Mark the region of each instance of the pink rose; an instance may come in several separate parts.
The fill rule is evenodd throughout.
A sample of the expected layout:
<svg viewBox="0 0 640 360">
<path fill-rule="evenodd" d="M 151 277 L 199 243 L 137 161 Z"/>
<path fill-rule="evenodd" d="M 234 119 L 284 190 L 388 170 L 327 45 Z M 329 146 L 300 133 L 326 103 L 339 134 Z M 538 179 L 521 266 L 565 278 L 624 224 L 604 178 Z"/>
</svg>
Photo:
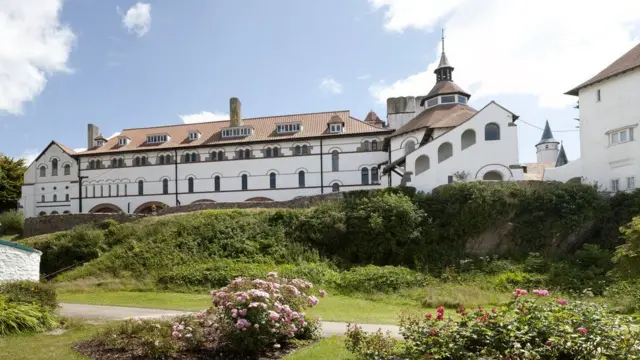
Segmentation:
<svg viewBox="0 0 640 360">
<path fill-rule="evenodd" d="M 557 299 L 556 302 L 558 304 L 564 306 L 568 304 L 568 301 L 564 299 Z"/>
<path fill-rule="evenodd" d="M 319 292 L 319 296 L 324 298 L 325 297 L 327 296 L 327 292 L 324 290 L 320 290 Z"/>
<path fill-rule="evenodd" d="M 577 332 L 583 335 L 585 335 L 589 332 L 588 331 L 586 328 L 582 327 L 581 327 L 577 329 Z"/>
</svg>

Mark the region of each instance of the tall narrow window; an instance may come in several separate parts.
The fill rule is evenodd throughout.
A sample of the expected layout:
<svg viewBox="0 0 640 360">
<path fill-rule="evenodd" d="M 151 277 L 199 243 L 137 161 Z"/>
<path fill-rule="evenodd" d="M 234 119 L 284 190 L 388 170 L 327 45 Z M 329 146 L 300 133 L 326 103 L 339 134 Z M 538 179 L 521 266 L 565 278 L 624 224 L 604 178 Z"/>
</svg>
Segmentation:
<svg viewBox="0 0 640 360">
<path fill-rule="evenodd" d="M 67 194 L 65 196 L 65 201 L 68 202 L 70 201 L 70 196 L 71 195 Z"/>
<path fill-rule="evenodd" d="M 276 175 L 273 171 L 271 174 L 270 172 L 270 187 L 271 189 L 275 189 L 276 187 Z"/>
<path fill-rule="evenodd" d="M 299 145 L 295 146 L 294 155 L 301 155 L 301 147 L 302 146 Z"/>
<path fill-rule="evenodd" d="M 98 169 L 102 169 L 102 161 L 100 160 L 96 160 L 96 168 Z"/>
<path fill-rule="evenodd" d="M 118 167 L 124 167 L 125 165 L 124 160 L 123 158 L 119 158 L 118 161 Z"/>
<path fill-rule="evenodd" d="M 162 184 L 163 190 L 163 194 L 169 194 L 169 180 L 165 178 L 164 180 L 163 178 Z"/>
<path fill-rule="evenodd" d="M 369 150 L 370 152 L 370 143 L 369 141 L 365 141 L 363 144 L 363 150 L 368 152 Z"/>
<path fill-rule="evenodd" d="M 371 148 L 373 151 L 377 151 L 378 149 L 378 144 L 377 140 L 372 140 L 371 144 Z"/>
<path fill-rule="evenodd" d="M 596 94 L 596 101 L 599 102 L 601 101 L 601 90 L 599 89 L 597 89 Z"/>
<path fill-rule="evenodd" d="M 620 179 L 615 179 L 611 181 L 611 190 L 615 192 L 616 192 L 620 191 L 619 180 Z"/>
<path fill-rule="evenodd" d="M 119 191 L 120 187 L 120 184 L 116 184 L 116 196 L 120 196 L 120 189 Z"/>
<path fill-rule="evenodd" d="M 126 184 L 124 184 L 124 196 L 127 196 L 127 189 L 128 185 Z"/>
<path fill-rule="evenodd" d="M 197 162 L 197 155 L 195 152 L 191 154 L 191 162 Z"/>
<path fill-rule="evenodd" d="M 241 178 L 241 182 L 242 190 L 244 191 L 248 190 L 248 176 L 245 174 L 243 174 Z"/>
<path fill-rule="evenodd" d="M 46 200 L 45 195 L 42 195 L 41 198 L 41 202 L 44 202 L 42 203 L 46 202 Z"/>
<path fill-rule="evenodd" d="M 141 163 L 143 166 L 147 165 L 147 157 L 145 156 L 144 155 L 141 159 Z"/>
<path fill-rule="evenodd" d="M 305 172 L 303 171 L 299 171 L 298 175 L 299 187 L 305 187 Z"/>
<path fill-rule="evenodd" d="M 140 157 L 136 157 L 135 160 L 135 166 L 141 166 L 141 159 Z"/>
<path fill-rule="evenodd" d="M 104 186 L 102 185 L 100 185 L 100 197 L 104 197 Z"/>
<path fill-rule="evenodd" d="M 246 149 L 245 152 L 245 157 L 246 159 L 250 159 L 251 157 L 251 151 L 250 149 Z"/>
<path fill-rule="evenodd" d="M 278 157 L 279 155 L 279 148 L 275 147 L 273 149 L 273 157 Z"/>
<path fill-rule="evenodd" d="M 112 168 L 116 168 L 118 164 L 117 161 L 116 157 L 115 159 L 114 157 L 111 161 L 111 166 Z"/>
<path fill-rule="evenodd" d="M 71 174 L 71 165 L 67 164 L 64 167 L 64 175 L 67 176 Z"/>
<path fill-rule="evenodd" d="M 58 161 L 57 159 L 53 159 L 52 162 L 52 176 L 58 176 Z"/>
<path fill-rule="evenodd" d="M 371 170 L 371 183 L 373 184 L 377 184 L 379 183 L 378 174 L 378 168 L 376 167 L 372 167 Z"/>
<path fill-rule="evenodd" d="M 194 178 L 192 177 L 191 176 L 188 180 L 188 191 L 189 193 L 193 193 L 194 191 Z"/>
<path fill-rule="evenodd" d="M 95 160 L 91 160 L 89 163 L 89 169 L 95 169 Z"/>
<path fill-rule="evenodd" d="M 337 150 L 333 150 L 335 151 L 332 151 L 332 171 L 339 171 L 339 153 Z"/>
<path fill-rule="evenodd" d="M 214 188 L 215 192 L 220 192 L 221 184 L 221 180 L 220 176 L 215 176 L 214 181 Z"/>
<path fill-rule="evenodd" d="M 84 195 L 85 198 L 88 198 L 88 186 L 85 186 L 84 189 L 85 190 Z"/>
<path fill-rule="evenodd" d="M 368 168 L 363 168 L 361 171 L 361 184 L 364 185 L 369 185 L 369 173 Z"/>
<path fill-rule="evenodd" d="M 238 150 L 238 153 L 237 158 L 240 159 L 244 159 L 244 151 L 242 150 Z"/>
<path fill-rule="evenodd" d="M 144 195 L 144 184 L 143 180 L 139 180 L 138 183 L 138 195 Z"/>
<path fill-rule="evenodd" d="M 340 185 L 338 183 L 334 183 L 332 186 L 332 192 L 339 192 L 340 190 Z"/>
<path fill-rule="evenodd" d="M 635 189 L 635 177 L 628 177 L 627 180 L 627 189 Z"/>
<path fill-rule="evenodd" d="M 265 153 L 265 157 L 272 157 L 272 148 L 268 147 L 270 148 L 266 148 Z"/>
<path fill-rule="evenodd" d="M 164 155 L 160 155 L 158 159 L 158 163 L 161 165 L 165 164 L 165 159 Z"/>
<path fill-rule="evenodd" d="M 224 160 L 224 153 L 223 151 L 219 151 L 218 154 L 218 160 L 220 161 Z"/>
<path fill-rule="evenodd" d="M 55 193 L 53 196 L 53 202 L 57 202 L 57 196 Z"/>
<path fill-rule="evenodd" d="M 304 155 L 308 155 L 309 153 L 309 147 L 307 145 L 303 145 L 302 148 L 302 154 Z"/>
<path fill-rule="evenodd" d="M 110 183 L 108 186 L 108 196 L 111 197 L 112 195 L 112 188 Z"/>
<path fill-rule="evenodd" d="M 94 184 L 92 187 L 92 197 L 94 197 L 95 199 L 96 195 L 96 187 Z"/>
<path fill-rule="evenodd" d="M 46 177 L 46 168 L 45 166 L 41 166 L 39 170 L 40 174 L 38 175 L 41 177 Z"/>
<path fill-rule="evenodd" d="M 405 155 L 407 155 L 414 151 L 415 149 L 415 145 L 416 145 L 414 141 L 413 140 L 409 140 L 405 145 Z"/>
</svg>

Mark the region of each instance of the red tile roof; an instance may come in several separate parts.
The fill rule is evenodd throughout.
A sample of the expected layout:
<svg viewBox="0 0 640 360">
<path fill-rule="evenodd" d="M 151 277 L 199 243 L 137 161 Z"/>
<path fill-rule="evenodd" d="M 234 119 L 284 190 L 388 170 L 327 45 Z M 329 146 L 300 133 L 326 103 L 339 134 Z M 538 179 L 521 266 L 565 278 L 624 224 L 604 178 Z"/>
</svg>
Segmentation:
<svg viewBox="0 0 640 360">
<path fill-rule="evenodd" d="M 221 129 L 229 127 L 229 121 L 222 121 L 143 128 L 126 129 L 121 132 L 120 136 L 128 136 L 131 140 L 128 145 L 118 146 L 117 137 L 110 139 L 101 147 L 94 147 L 79 154 L 91 154 L 110 153 L 127 151 L 167 149 L 202 146 L 221 146 L 229 144 L 305 139 L 325 136 L 330 137 L 372 133 L 390 133 L 392 129 L 382 129 L 371 125 L 350 116 L 349 111 L 336 111 L 330 112 L 299 114 L 243 119 L 245 127 L 253 127 L 253 133 L 247 137 L 222 138 Z M 296 133 L 279 135 L 276 131 L 276 124 L 300 122 L 304 129 Z M 332 119 L 336 121 L 337 116 L 345 123 L 344 133 L 339 134 L 328 134 L 328 125 Z M 153 134 L 167 134 L 171 137 L 166 143 L 146 144 L 146 136 Z M 188 133 L 195 130 L 201 133 L 200 139 L 189 141 Z"/>
<path fill-rule="evenodd" d="M 433 128 L 448 128 L 455 127 L 463 123 L 475 115 L 477 111 L 467 105 L 458 103 L 439 105 L 426 109 L 409 122 L 398 129 L 391 135 L 395 136 L 428 127 Z"/>
<path fill-rule="evenodd" d="M 462 94 L 470 98 L 470 94 L 469 94 L 452 81 L 438 81 L 434 86 L 430 92 L 426 95 L 425 99 L 429 99 L 438 95 L 457 94 Z"/>
<path fill-rule="evenodd" d="M 581 89 L 612 77 L 634 69 L 640 67 L 640 43 L 633 48 L 610 65 L 592 78 L 564 94 L 578 96 L 579 92 Z"/>
</svg>

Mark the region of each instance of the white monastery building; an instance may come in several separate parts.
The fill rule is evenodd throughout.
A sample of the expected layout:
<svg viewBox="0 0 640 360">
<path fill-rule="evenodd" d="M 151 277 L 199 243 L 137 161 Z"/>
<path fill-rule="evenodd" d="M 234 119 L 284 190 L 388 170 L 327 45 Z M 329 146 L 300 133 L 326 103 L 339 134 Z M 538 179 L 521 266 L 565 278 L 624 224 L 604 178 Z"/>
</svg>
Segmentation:
<svg viewBox="0 0 640 360">
<path fill-rule="evenodd" d="M 566 181 L 577 178 L 584 183 L 597 185 L 601 190 L 612 192 L 629 191 L 636 189 L 636 179 L 640 174 L 640 146 L 636 140 L 638 125 L 640 121 L 640 43 L 592 78 L 566 93 L 567 95 L 578 96 L 579 102 L 580 136 L 581 158 L 560 167 L 545 170 L 544 180 Z"/>
<path fill-rule="evenodd" d="M 230 99 L 230 120 L 226 121 L 145 128 L 125 129 L 116 137 L 106 140 L 95 125 L 88 125 L 88 150 L 75 152 L 54 140 L 27 169 L 20 203 L 27 217 L 52 214 L 102 212 L 146 213 L 155 205 L 178 206 L 201 202 L 281 201 L 332 192 L 406 185 L 427 192 L 438 186 L 455 181 L 487 180 L 492 181 L 521 180 L 526 169 L 519 164 L 516 115 L 492 101 L 478 111 L 467 105 L 470 95 L 457 86 L 452 79 L 452 68 L 443 49 L 434 87 L 426 96 L 392 98 L 387 101 L 387 124 L 371 111 L 363 122 L 351 116 L 348 110 L 242 119 L 240 100 Z"/>
</svg>

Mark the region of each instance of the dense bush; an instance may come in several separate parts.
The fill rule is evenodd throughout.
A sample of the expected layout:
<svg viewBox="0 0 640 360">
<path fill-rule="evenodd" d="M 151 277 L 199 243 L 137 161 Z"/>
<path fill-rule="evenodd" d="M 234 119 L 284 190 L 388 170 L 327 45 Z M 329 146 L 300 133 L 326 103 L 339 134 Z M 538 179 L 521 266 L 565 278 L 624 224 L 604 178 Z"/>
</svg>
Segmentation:
<svg viewBox="0 0 640 360">
<path fill-rule="evenodd" d="M 55 327 L 57 323 L 51 309 L 44 308 L 38 305 L 30 304 L 19 302 L 10 302 L 4 296 L 0 296 L 0 336 L 5 336 L 11 334 L 27 332 L 41 332 L 49 330 Z"/>
<path fill-rule="evenodd" d="M 353 291 L 365 293 L 386 292 L 393 292 L 405 288 L 420 287 L 428 283 L 429 277 L 418 272 L 402 267 L 385 266 L 381 267 L 370 265 L 362 267 L 355 267 L 340 274 L 340 278 L 336 285 L 342 292 L 349 292 Z"/>
<path fill-rule="evenodd" d="M 589 291 L 596 295 L 601 295 L 611 283 L 611 279 L 608 275 L 613 266 L 612 259 L 612 252 L 592 244 L 585 244 L 582 248 L 572 255 L 565 261 L 557 262 L 550 265 L 548 285 L 567 291 L 580 292 Z"/>
<path fill-rule="evenodd" d="M 613 260 L 615 264 L 615 275 L 620 278 L 627 279 L 636 278 L 640 276 L 640 216 L 634 218 L 629 224 L 621 229 L 621 231 L 624 237 L 625 243 L 617 248 L 614 255 Z"/>
<path fill-rule="evenodd" d="M 55 290 L 51 285 L 37 282 L 25 281 L 19 281 L 13 282 L 0 283 L 0 296 L 5 298 L 9 302 L 29 304 L 40 306 L 44 308 L 55 309 L 57 306 L 57 298 Z"/>
<path fill-rule="evenodd" d="M 22 212 L 15 210 L 8 210 L 0 213 L 0 235 L 7 234 L 22 234 L 24 227 L 24 216 Z"/>
<path fill-rule="evenodd" d="M 46 275 L 51 274 L 64 269 L 73 268 L 73 267 L 97 258 L 108 249 L 104 244 L 104 234 L 103 232 L 88 225 L 80 225 L 69 231 L 56 233 L 42 240 L 30 245 L 43 252 L 41 259 L 40 272 Z"/>
<path fill-rule="evenodd" d="M 532 273 L 528 273 L 519 271 L 508 271 L 496 275 L 491 278 L 491 283 L 495 288 L 503 291 L 507 291 L 515 287 L 530 288 L 535 288 L 544 286 L 547 281 L 547 277 L 544 275 Z"/>
<path fill-rule="evenodd" d="M 407 317 L 401 323 L 401 334 L 405 341 L 401 343 L 379 334 L 367 335 L 359 327 L 349 327 L 347 334 L 347 347 L 360 360 L 393 359 L 497 359 L 630 359 L 640 357 L 640 331 L 630 318 L 612 315 L 604 308 L 598 305 L 576 302 L 568 302 L 562 299 L 548 300 L 547 290 L 536 290 L 534 295 L 527 295 L 525 290 L 516 290 L 514 299 L 499 309 L 487 310 L 480 307 L 472 310 L 458 309 L 456 315 L 447 315 L 444 307 L 439 307 L 436 314 L 426 314 L 424 318 Z"/>
</svg>

